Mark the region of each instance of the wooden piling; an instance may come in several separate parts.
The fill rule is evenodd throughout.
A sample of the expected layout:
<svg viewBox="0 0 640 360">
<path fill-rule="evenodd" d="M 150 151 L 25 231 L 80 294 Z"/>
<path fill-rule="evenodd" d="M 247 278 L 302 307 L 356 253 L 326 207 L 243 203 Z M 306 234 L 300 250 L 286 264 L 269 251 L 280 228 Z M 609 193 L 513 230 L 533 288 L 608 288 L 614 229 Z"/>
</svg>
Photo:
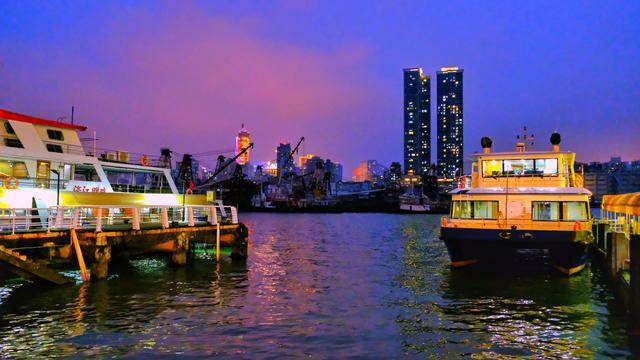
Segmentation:
<svg viewBox="0 0 640 360">
<path fill-rule="evenodd" d="M 82 279 L 85 282 L 89 281 L 89 278 L 81 249 L 75 228 L 70 228 L 70 234 L 71 240 L 73 244 L 80 271 Z"/>
</svg>

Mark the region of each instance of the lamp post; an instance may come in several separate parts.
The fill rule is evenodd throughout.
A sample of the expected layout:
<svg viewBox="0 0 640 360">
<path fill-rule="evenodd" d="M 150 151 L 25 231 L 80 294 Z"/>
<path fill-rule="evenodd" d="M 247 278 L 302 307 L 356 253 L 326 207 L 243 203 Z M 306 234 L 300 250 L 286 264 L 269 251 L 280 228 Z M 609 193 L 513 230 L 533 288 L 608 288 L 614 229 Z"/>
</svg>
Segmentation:
<svg viewBox="0 0 640 360">
<path fill-rule="evenodd" d="M 60 173 L 58 170 L 52 169 L 51 171 L 55 174 L 57 178 L 56 193 L 57 197 L 56 198 L 56 205 L 59 206 L 60 192 Z"/>
</svg>

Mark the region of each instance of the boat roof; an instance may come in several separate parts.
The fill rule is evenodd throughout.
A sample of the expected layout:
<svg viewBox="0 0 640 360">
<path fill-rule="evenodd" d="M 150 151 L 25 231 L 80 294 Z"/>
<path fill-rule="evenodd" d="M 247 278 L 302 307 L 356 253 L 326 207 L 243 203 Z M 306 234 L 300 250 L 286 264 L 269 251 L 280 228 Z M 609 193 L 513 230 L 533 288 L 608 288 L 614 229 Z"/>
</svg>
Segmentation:
<svg viewBox="0 0 640 360">
<path fill-rule="evenodd" d="M 88 127 L 84 126 L 72 124 L 41 118 L 31 116 L 17 113 L 9 111 L 4 109 L 0 109 L 0 118 L 17 121 L 40 125 L 50 126 L 58 128 L 71 129 L 78 131 L 85 131 Z"/>
<path fill-rule="evenodd" d="M 593 194 L 586 188 L 564 187 L 519 187 L 515 188 L 493 187 L 479 187 L 475 188 L 460 188 L 450 191 L 449 194 L 506 194 L 508 189 L 508 194 L 535 194 L 558 195 L 589 195 Z"/>
<path fill-rule="evenodd" d="M 472 156 L 481 157 L 493 157 L 491 156 L 499 157 L 512 156 L 516 156 L 520 158 L 529 155 L 536 155 L 559 154 L 575 154 L 571 151 L 560 151 L 556 152 L 552 150 L 546 151 L 528 151 L 520 152 L 516 151 L 508 152 L 500 152 L 480 153 L 476 153 Z"/>
</svg>

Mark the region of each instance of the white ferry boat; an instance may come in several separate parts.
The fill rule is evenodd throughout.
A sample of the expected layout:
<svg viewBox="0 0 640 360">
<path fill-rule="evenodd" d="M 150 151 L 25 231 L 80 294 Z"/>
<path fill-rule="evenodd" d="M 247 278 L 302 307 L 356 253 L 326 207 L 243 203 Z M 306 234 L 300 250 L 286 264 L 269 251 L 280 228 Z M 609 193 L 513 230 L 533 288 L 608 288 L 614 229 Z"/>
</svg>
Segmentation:
<svg viewBox="0 0 640 360">
<path fill-rule="evenodd" d="M 108 151 L 95 148 L 95 139 L 90 150 L 83 147 L 79 133 L 86 130 L 84 126 L 30 116 L 0 109 L 0 208 L 44 208 L 57 205 L 99 204 L 178 205 L 183 200 L 171 176 L 169 164 L 166 159 L 121 151 Z M 206 196 L 191 195 L 184 197 L 188 203 L 197 204 L 206 203 Z"/>
<path fill-rule="evenodd" d="M 450 192 L 452 201 L 450 218 L 442 217 L 440 238 L 447 244 L 452 266 L 458 267 L 480 262 L 494 262 L 510 258 L 519 252 L 538 251 L 548 254 L 551 264 L 559 270 L 568 275 L 578 272 L 585 266 L 588 245 L 593 239 L 589 202 L 590 192 L 583 187 L 582 175 L 574 173 L 575 152 L 560 152 L 560 134 L 554 133 L 551 137 L 553 151 L 526 151 L 525 143 L 519 143 L 515 152 L 491 153 L 492 141 L 488 138 L 482 138 L 483 153 L 478 155 L 472 167 L 471 179 L 461 178 L 460 187 Z"/>
</svg>

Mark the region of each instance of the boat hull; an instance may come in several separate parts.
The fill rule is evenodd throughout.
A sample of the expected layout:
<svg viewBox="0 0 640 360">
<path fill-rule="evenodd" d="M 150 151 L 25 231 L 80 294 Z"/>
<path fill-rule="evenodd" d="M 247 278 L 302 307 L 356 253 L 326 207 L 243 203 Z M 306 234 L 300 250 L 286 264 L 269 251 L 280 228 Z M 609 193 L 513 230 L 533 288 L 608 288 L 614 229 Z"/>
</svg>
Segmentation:
<svg viewBox="0 0 640 360">
<path fill-rule="evenodd" d="M 468 228 L 442 227 L 440 237 L 447 246 L 452 266 L 460 267 L 480 262 L 495 263 L 513 258 L 519 254 L 531 251 L 545 253 L 554 267 L 567 275 L 571 275 L 582 270 L 586 262 L 588 245 L 592 241 L 593 237 L 590 231 L 529 230 L 484 229 Z"/>
</svg>

